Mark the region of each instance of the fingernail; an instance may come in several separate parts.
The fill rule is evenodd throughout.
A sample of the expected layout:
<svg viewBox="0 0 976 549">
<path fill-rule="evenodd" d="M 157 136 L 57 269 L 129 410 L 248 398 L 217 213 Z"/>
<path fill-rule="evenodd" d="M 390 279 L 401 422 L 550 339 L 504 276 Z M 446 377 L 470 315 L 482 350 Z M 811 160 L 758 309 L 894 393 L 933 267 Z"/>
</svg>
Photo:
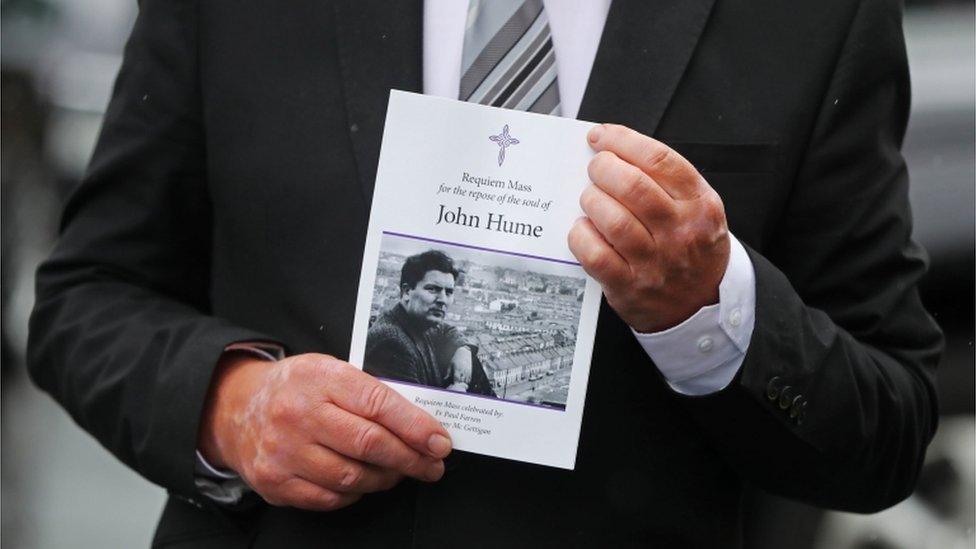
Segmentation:
<svg viewBox="0 0 976 549">
<path fill-rule="evenodd" d="M 588 133 L 588 139 L 590 143 L 594 143 L 598 142 L 603 132 L 603 125 L 597 125 L 592 128 Z"/>
<path fill-rule="evenodd" d="M 452 448 L 451 441 L 446 437 L 440 434 L 432 434 L 428 442 L 428 447 L 432 455 L 436 457 L 444 457 L 449 454 Z"/>
<path fill-rule="evenodd" d="M 435 481 L 439 480 L 443 476 L 445 469 L 444 463 L 441 460 L 430 465 L 427 470 L 425 474 L 425 478 L 430 481 Z"/>
</svg>

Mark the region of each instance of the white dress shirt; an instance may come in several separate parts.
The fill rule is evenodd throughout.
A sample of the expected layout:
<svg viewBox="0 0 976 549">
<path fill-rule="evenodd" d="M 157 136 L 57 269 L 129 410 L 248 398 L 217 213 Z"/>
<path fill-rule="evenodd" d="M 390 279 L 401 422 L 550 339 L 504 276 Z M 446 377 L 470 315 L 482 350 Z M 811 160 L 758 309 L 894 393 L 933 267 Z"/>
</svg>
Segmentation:
<svg viewBox="0 0 976 549">
<path fill-rule="evenodd" d="M 679 325 L 662 332 L 647 334 L 635 333 L 635 337 L 674 390 L 684 395 L 703 395 L 719 391 L 728 385 L 741 367 L 750 342 L 755 320 L 755 275 L 753 266 L 744 248 L 733 235 L 729 262 L 719 288 L 720 303 L 703 308 Z M 579 110 L 610 6 L 610 0 L 544 0 L 556 57 L 557 77 L 563 116 L 575 118 Z M 468 12 L 468 2 L 463 0 L 426 0 L 424 4 L 423 39 L 423 85 L 425 94 L 454 98 L 458 98 L 463 44 Z M 197 451 L 197 487 L 201 493 L 220 503 L 234 503 L 248 489 L 237 475 L 213 468 Z M 238 344 L 231 345 L 226 350 L 248 350 L 268 360 L 273 360 L 268 344 Z"/>
</svg>

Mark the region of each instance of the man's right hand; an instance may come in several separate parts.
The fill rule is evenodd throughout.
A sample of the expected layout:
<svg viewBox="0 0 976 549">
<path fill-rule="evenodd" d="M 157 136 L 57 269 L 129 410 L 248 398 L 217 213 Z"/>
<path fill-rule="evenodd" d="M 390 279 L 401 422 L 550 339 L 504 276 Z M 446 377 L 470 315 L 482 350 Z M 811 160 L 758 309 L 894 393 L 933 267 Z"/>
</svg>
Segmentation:
<svg viewBox="0 0 976 549">
<path fill-rule="evenodd" d="M 448 433 L 437 420 L 376 379 L 345 362 L 326 355 L 310 354 L 290 357 L 273 364 L 242 353 L 226 353 L 214 374 L 202 418 L 198 443 L 199 450 L 211 465 L 234 470 L 270 504 L 314 510 L 335 510 L 357 501 L 362 494 L 393 488 L 405 475 L 428 482 L 440 479 L 444 471 L 443 459 L 452 451 Z"/>
</svg>

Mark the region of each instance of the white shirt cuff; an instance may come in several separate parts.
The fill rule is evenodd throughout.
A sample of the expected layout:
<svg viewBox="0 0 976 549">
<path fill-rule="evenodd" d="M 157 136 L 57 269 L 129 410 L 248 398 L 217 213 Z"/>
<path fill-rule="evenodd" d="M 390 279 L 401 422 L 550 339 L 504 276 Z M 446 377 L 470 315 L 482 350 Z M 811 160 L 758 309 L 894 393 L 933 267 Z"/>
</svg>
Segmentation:
<svg viewBox="0 0 976 549">
<path fill-rule="evenodd" d="M 730 234 L 731 248 L 729 261 L 719 288 L 719 303 L 704 307 L 680 324 L 665 331 L 647 334 L 634 332 L 638 341 L 664 376 L 673 390 L 686 395 L 700 396 L 722 390 L 732 381 L 742 364 L 750 342 L 755 323 L 755 271 L 747 252 L 734 236 Z"/>
<path fill-rule="evenodd" d="M 196 450 L 196 456 L 195 473 L 215 479 L 234 479 L 240 477 L 233 471 L 220 469 L 213 466 L 209 463 L 199 450 Z"/>
</svg>

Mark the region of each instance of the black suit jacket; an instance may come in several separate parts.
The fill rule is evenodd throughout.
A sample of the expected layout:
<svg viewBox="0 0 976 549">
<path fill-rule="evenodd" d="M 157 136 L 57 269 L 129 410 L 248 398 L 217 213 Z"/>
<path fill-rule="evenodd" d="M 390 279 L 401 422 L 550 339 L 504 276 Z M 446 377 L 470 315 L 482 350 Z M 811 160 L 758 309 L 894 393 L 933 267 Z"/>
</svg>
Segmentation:
<svg viewBox="0 0 976 549">
<path fill-rule="evenodd" d="M 226 344 L 243 340 L 282 341 L 290 351 L 347 355 L 362 251 L 389 88 L 421 90 L 421 2 L 144 0 L 89 171 L 65 210 L 62 240 L 39 272 L 30 346 L 31 375 L 118 458 L 172 493 L 157 532 L 157 544 L 288 546 L 606 545 L 729 546 L 738 542 L 743 483 L 816 504 L 859 511 L 877 510 L 909 494 L 937 421 L 933 371 L 941 346 L 941 333 L 920 305 L 915 286 L 925 269 L 924 253 L 911 242 L 906 169 L 899 150 L 908 112 L 909 90 L 899 8 L 894 0 L 787 2 L 763 0 L 617 0 L 611 9 L 579 115 L 581 119 L 622 123 L 672 144 L 695 164 L 723 198 L 732 232 L 750 248 L 757 284 L 756 324 L 745 362 L 729 389 L 697 399 L 671 392 L 624 324 L 606 305 L 601 310 L 576 469 L 572 472 L 458 453 L 443 480 L 433 485 L 405 484 L 335 513 L 311 513 L 259 505 L 248 511 L 222 510 L 194 492 L 193 468 L 198 419 L 212 369 Z M 788 413 L 796 396 L 807 403 L 802 423 Z"/>
</svg>

